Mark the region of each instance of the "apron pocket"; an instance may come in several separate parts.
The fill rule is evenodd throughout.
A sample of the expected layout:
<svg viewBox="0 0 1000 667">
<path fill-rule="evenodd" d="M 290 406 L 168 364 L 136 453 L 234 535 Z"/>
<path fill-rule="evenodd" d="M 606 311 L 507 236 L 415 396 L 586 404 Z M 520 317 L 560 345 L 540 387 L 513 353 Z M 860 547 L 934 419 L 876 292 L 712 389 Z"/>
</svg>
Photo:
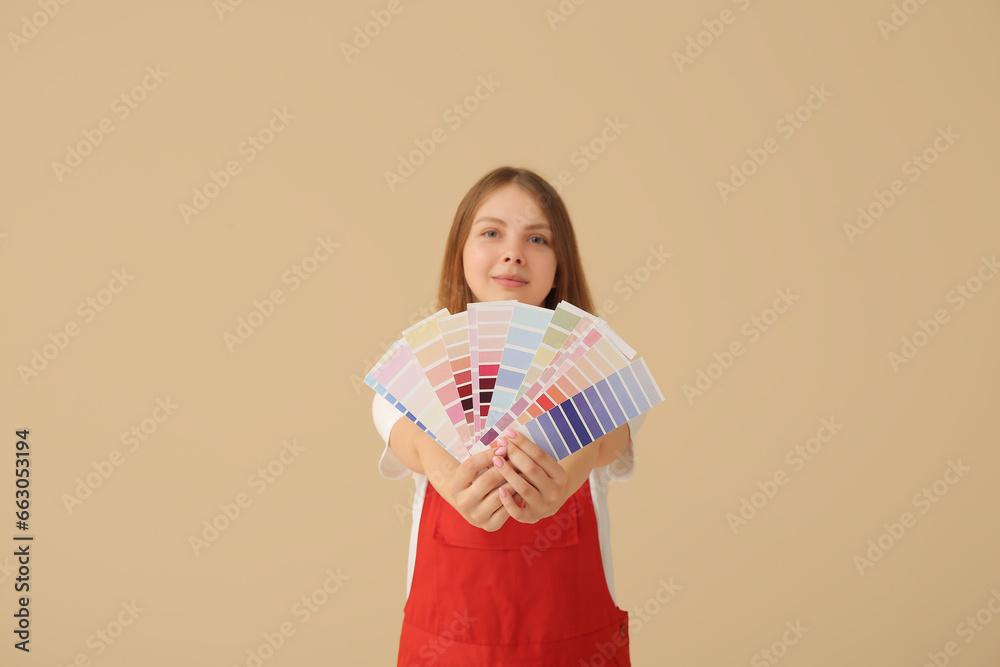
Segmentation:
<svg viewBox="0 0 1000 667">
<path fill-rule="evenodd" d="M 581 509 L 575 493 L 563 505 L 557 513 L 532 524 L 521 523 L 511 516 L 498 531 L 491 532 L 472 525 L 450 505 L 442 500 L 442 506 L 433 530 L 434 539 L 449 546 L 479 549 L 520 549 L 524 548 L 542 550 L 579 544 L 578 521 Z"/>
</svg>

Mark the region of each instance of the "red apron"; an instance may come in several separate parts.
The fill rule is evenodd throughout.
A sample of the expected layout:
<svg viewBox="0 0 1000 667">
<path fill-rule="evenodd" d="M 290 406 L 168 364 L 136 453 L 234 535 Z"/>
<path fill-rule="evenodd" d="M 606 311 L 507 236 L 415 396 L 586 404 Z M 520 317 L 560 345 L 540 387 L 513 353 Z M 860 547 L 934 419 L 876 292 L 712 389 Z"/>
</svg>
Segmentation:
<svg viewBox="0 0 1000 667">
<path fill-rule="evenodd" d="M 597 525 L 588 479 L 557 513 L 534 524 L 523 524 L 510 517 L 498 531 L 489 532 L 471 525 L 427 483 L 420 524 L 411 588 L 405 607 L 397 667 L 573 667 L 630 666 L 627 612 L 618 608 L 610 595 L 603 567 Z"/>
</svg>

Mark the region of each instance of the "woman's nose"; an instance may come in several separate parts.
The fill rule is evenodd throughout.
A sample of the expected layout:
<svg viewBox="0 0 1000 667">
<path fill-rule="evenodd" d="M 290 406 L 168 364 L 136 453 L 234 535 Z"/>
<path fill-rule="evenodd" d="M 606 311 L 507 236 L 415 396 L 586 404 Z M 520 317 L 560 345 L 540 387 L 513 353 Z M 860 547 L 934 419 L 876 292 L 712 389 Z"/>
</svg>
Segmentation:
<svg viewBox="0 0 1000 667">
<path fill-rule="evenodd" d="M 504 262 L 508 263 L 512 262 L 519 265 L 524 263 L 523 255 L 516 250 L 511 249 L 507 251 L 504 255 Z"/>
</svg>

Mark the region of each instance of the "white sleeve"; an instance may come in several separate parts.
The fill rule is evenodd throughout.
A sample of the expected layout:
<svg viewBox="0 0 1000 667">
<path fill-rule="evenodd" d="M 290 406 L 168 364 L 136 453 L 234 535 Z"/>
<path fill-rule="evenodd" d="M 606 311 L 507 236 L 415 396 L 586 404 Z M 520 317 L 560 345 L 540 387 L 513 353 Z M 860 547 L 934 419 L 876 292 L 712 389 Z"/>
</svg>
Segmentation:
<svg viewBox="0 0 1000 667">
<path fill-rule="evenodd" d="M 400 479 L 412 473 L 398 458 L 388 445 L 390 434 L 393 427 L 399 418 L 405 418 L 402 412 L 396 409 L 387 399 L 376 393 L 373 400 L 372 413 L 374 424 L 385 445 L 379 464 L 379 472 L 388 479 Z"/>
<path fill-rule="evenodd" d="M 635 458 L 634 453 L 634 445 L 636 434 L 644 423 L 647 413 L 642 413 L 632 420 L 628 421 L 630 436 L 629 443 L 616 460 L 607 466 L 607 470 L 611 479 L 617 482 L 623 482 L 629 480 L 634 471 Z"/>
</svg>

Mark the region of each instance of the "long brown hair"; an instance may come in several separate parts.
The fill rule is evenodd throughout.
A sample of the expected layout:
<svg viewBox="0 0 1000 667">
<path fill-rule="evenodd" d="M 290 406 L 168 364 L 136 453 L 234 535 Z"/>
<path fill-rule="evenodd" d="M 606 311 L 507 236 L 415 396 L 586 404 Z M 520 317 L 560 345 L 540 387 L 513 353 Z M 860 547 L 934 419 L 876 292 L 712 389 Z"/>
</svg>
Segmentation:
<svg viewBox="0 0 1000 667">
<path fill-rule="evenodd" d="M 562 299 L 593 314 L 593 304 L 582 266 L 572 225 L 562 198 L 546 180 L 528 169 L 505 166 L 497 168 L 483 176 L 466 194 L 458 206 L 447 240 L 437 298 L 437 308 L 446 307 L 452 314 L 465 311 L 474 297 L 464 277 L 463 251 L 476 212 L 487 198 L 498 188 L 509 183 L 517 185 L 530 195 L 551 226 L 556 263 L 556 269 L 553 288 L 546 297 L 543 306 L 553 310 Z"/>
</svg>

